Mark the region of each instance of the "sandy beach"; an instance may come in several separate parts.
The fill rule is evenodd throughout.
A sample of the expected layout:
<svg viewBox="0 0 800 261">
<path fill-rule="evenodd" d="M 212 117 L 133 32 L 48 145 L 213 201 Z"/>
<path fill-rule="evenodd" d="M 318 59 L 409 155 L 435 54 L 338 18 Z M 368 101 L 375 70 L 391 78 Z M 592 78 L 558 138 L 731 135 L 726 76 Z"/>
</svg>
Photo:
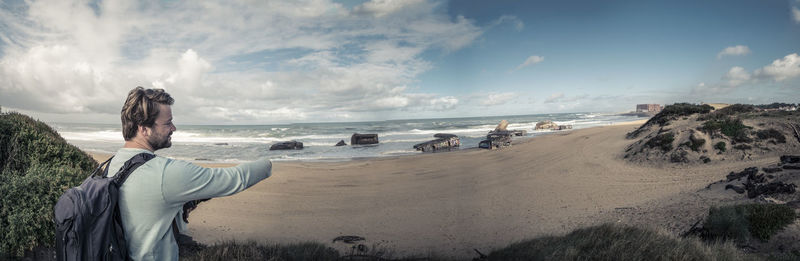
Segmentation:
<svg viewBox="0 0 800 261">
<path fill-rule="evenodd" d="M 433 254 L 464 259 L 475 257 L 474 248 L 486 253 L 520 240 L 545 235 L 566 233 L 576 228 L 607 222 L 643 224 L 676 229 L 689 224 L 672 224 L 679 220 L 688 221 L 707 209 L 708 198 L 699 198 L 693 193 L 722 178 L 731 171 L 738 171 L 748 166 L 775 163 L 777 158 L 764 158 L 747 161 L 713 162 L 707 165 L 655 167 L 631 163 L 622 158 L 625 147 L 634 141 L 625 139 L 625 134 L 637 128 L 642 122 L 574 130 L 533 138 L 499 150 L 470 149 L 453 152 L 338 162 L 274 162 L 272 177 L 239 194 L 202 203 L 191 215 L 188 233 L 198 242 L 209 244 L 223 240 L 253 240 L 276 243 L 311 241 L 323 242 L 343 251 L 350 249 L 340 242 L 331 244 L 333 238 L 344 235 L 358 235 L 366 238 L 366 246 L 377 245 L 394 251 L 395 256 Z M 678 210 L 653 210 L 661 206 L 670 206 L 676 200 L 695 200 L 697 208 L 686 213 Z M 94 155 L 99 161 L 108 155 Z M 205 165 L 209 167 L 222 167 L 226 165 Z"/>
</svg>

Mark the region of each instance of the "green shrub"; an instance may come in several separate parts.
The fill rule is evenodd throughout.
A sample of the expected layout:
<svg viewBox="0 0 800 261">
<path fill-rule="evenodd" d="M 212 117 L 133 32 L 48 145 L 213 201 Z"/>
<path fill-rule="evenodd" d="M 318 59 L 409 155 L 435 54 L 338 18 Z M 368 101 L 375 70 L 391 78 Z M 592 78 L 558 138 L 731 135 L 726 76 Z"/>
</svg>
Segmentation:
<svg viewBox="0 0 800 261">
<path fill-rule="evenodd" d="M 259 244 L 252 241 L 244 243 L 238 243 L 234 241 L 230 241 L 202 248 L 192 253 L 180 252 L 181 256 L 181 260 L 340 260 L 339 252 L 332 248 L 328 247 L 321 243 L 309 242 L 284 245 L 270 244 Z"/>
<path fill-rule="evenodd" d="M 787 225 L 793 223 L 796 218 L 795 211 L 786 205 L 770 204 L 743 204 L 721 207 L 714 207 L 710 208 L 708 217 L 706 219 L 704 224 L 707 234 L 705 235 L 706 239 L 715 240 L 734 240 L 738 242 L 746 242 L 751 236 L 763 241 L 767 240 L 778 231 Z"/>
<path fill-rule="evenodd" d="M 47 125 L 22 114 L 12 113 L 0 113 L 0 195 L 4 195 L 0 199 L 0 256 L 22 256 L 25 250 L 29 250 L 38 245 L 52 246 L 54 234 L 53 207 L 58 198 L 66 189 L 78 185 L 98 165 L 91 157 L 68 143 Z"/>
<path fill-rule="evenodd" d="M 578 229 L 564 236 L 549 236 L 515 243 L 501 249 L 492 251 L 488 256 L 488 260 L 753 260 L 741 253 L 731 243 L 714 243 L 707 245 L 695 238 L 678 238 L 672 235 L 634 227 L 608 224 L 586 228 Z"/>
<path fill-rule="evenodd" d="M 676 103 L 672 105 L 668 105 L 660 112 L 654 116 L 636 130 L 626 135 L 628 139 L 635 138 L 647 128 L 652 125 L 658 124 L 660 126 L 664 126 L 669 125 L 669 121 L 673 120 L 681 116 L 687 116 L 698 113 L 702 113 L 703 114 L 708 113 L 713 110 L 712 106 L 705 104 L 701 105 L 697 105 L 686 103 Z"/>
<path fill-rule="evenodd" d="M 734 149 L 743 150 L 748 150 L 752 149 L 752 146 L 745 144 L 739 144 L 734 146 Z"/>
<path fill-rule="evenodd" d="M 714 148 L 722 152 L 725 152 L 726 150 L 726 143 L 721 141 L 721 142 L 716 143 L 714 146 Z"/>
<path fill-rule="evenodd" d="M 771 129 L 763 130 L 759 130 L 756 132 L 756 136 L 761 140 L 765 140 L 772 139 L 776 142 L 779 143 L 786 143 L 786 137 L 779 131 L 773 128 L 769 128 Z"/>
<path fill-rule="evenodd" d="M 670 151 L 673 147 L 672 148 L 672 143 L 674 140 L 674 134 L 671 132 L 666 132 L 668 133 L 661 134 L 654 137 L 649 140 L 645 145 L 651 148 L 659 148 L 663 151 L 665 152 Z"/>
<path fill-rule="evenodd" d="M 752 141 L 747 134 L 747 130 L 753 127 L 745 126 L 740 119 L 728 118 L 720 119 L 709 120 L 705 122 L 701 128 L 701 130 L 713 136 L 717 133 L 717 131 L 730 138 L 737 142 L 750 142 Z"/>
<path fill-rule="evenodd" d="M 706 140 L 704 139 L 695 137 L 694 134 L 692 134 L 689 139 L 689 144 L 688 144 L 691 149 L 696 152 L 700 150 L 698 149 L 701 147 L 705 144 Z"/>
</svg>

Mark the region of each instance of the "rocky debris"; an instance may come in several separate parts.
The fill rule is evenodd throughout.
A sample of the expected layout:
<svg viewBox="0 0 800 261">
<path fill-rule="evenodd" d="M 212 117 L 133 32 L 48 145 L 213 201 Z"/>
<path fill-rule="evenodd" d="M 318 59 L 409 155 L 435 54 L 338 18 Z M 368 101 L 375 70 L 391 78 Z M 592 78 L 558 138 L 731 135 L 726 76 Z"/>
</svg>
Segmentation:
<svg viewBox="0 0 800 261">
<path fill-rule="evenodd" d="M 786 164 L 782 166 L 784 170 L 785 169 L 800 169 L 800 164 Z"/>
<path fill-rule="evenodd" d="M 534 129 L 537 130 L 542 130 L 546 129 L 555 130 L 561 130 L 572 129 L 572 125 L 559 125 L 551 121 L 547 120 L 546 121 L 542 121 L 537 123 Z"/>
<path fill-rule="evenodd" d="M 294 141 L 285 141 L 287 142 L 282 142 L 271 145 L 269 150 L 292 150 L 292 149 L 296 150 L 303 149 L 303 144 L 302 142 Z"/>
<path fill-rule="evenodd" d="M 764 194 L 768 195 L 782 193 L 787 194 L 791 194 L 796 192 L 797 185 L 790 183 L 789 184 L 782 182 L 771 182 L 773 183 L 761 184 L 757 184 L 749 183 L 745 184 L 748 194 L 748 198 L 754 198 L 760 195 Z"/>
<path fill-rule="evenodd" d="M 766 173 L 774 173 L 779 172 L 783 170 L 781 167 L 765 167 L 761 169 Z"/>
<path fill-rule="evenodd" d="M 749 167 L 742 171 L 737 173 L 738 172 L 730 172 L 727 176 L 728 181 L 736 180 L 740 180 L 743 177 L 752 175 L 758 173 L 758 168 L 756 167 Z"/>
<path fill-rule="evenodd" d="M 337 144 L 334 145 L 336 146 L 345 146 L 347 145 L 344 140 L 340 140 Z"/>
<path fill-rule="evenodd" d="M 426 152 L 431 152 L 443 150 L 449 150 L 456 147 L 460 147 L 460 140 L 457 135 L 449 134 L 445 134 L 439 133 L 434 135 L 437 139 L 413 145 L 413 148 L 419 151 Z"/>
<path fill-rule="evenodd" d="M 364 134 L 354 133 L 351 137 L 351 145 L 360 145 L 377 144 L 379 143 L 378 138 L 378 134 Z"/>
<path fill-rule="evenodd" d="M 548 121 L 542 121 L 537 123 L 535 127 L 535 130 L 548 129 L 558 128 L 558 125 L 552 122 L 552 121 L 546 120 Z"/>
<path fill-rule="evenodd" d="M 756 203 L 765 204 L 786 204 L 786 202 L 770 197 L 768 197 L 763 195 L 759 195 L 755 200 Z"/>
<path fill-rule="evenodd" d="M 514 134 L 510 131 L 490 131 L 488 135 L 486 140 L 481 141 L 479 144 L 479 148 L 490 149 L 499 148 L 501 147 L 510 146 L 512 140 L 511 138 Z"/>
<path fill-rule="evenodd" d="M 727 186 L 726 184 L 725 190 L 731 189 L 740 194 L 742 194 L 746 192 L 745 188 L 741 186 L 731 185 L 733 184 L 728 184 Z"/>
<path fill-rule="evenodd" d="M 799 163 L 800 163 L 800 156 L 794 155 L 784 155 L 780 157 L 780 160 L 782 164 Z"/>
</svg>

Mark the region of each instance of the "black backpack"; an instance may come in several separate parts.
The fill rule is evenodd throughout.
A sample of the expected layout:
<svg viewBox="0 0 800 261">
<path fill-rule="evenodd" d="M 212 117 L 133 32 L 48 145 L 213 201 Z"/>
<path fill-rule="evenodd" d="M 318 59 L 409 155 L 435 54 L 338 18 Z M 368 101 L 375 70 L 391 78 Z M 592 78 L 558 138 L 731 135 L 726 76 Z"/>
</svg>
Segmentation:
<svg viewBox="0 0 800 261">
<path fill-rule="evenodd" d="M 59 199 L 54 207 L 56 231 L 55 236 L 57 260 L 128 260 L 129 255 L 118 204 L 120 188 L 132 171 L 156 156 L 148 153 L 142 153 L 133 157 L 125 163 L 118 173 L 112 177 L 108 177 L 108 165 L 110 165 L 110 159 L 101 164 L 80 186 L 68 189 Z"/>
</svg>

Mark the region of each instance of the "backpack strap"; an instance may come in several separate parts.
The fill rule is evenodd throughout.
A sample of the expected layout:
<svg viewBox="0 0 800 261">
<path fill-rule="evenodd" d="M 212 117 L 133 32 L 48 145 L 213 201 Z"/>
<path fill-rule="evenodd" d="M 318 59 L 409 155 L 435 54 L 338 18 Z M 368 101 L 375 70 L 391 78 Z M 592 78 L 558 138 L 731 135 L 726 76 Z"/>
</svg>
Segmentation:
<svg viewBox="0 0 800 261">
<path fill-rule="evenodd" d="M 107 176 L 108 168 L 109 164 L 110 166 L 110 161 L 112 160 L 114 156 L 112 155 L 111 157 L 99 165 L 92 174 L 91 176 L 93 177 L 94 176 L 100 177 L 102 174 L 102 178 L 103 177 Z M 104 171 L 104 167 L 105 165 L 105 169 Z"/>
<path fill-rule="evenodd" d="M 145 163 L 151 159 L 155 157 L 155 155 L 148 153 L 141 153 L 136 155 L 124 163 L 123 167 L 120 170 L 113 178 L 114 178 L 117 185 L 120 186 L 124 183 L 130 174 L 137 168 Z M 108 176 L 108 168 L 107 166 L 104 176 Z"/>
</svg>

